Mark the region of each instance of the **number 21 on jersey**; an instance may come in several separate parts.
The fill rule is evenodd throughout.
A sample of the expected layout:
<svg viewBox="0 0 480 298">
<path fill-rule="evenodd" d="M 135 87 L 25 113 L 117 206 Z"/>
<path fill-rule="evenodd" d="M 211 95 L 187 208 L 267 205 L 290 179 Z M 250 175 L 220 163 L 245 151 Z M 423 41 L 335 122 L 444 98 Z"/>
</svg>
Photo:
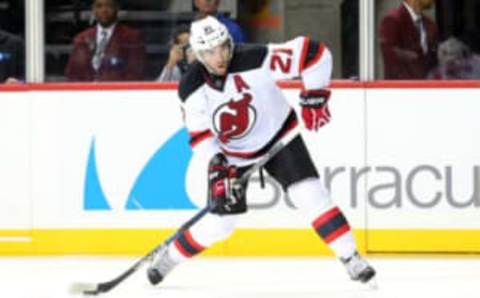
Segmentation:
<svg viewBox="0 0 480 298">
<path fill-rule="evenodd" d="M 290 73 L 292 65 L 292 61 L 293 49 L 279 48 L 278 49 L 274 49 L 273 52 L 270 63 L 270 69 L 273 71 L 279 70 L 284 73 Z"/>
</svg>

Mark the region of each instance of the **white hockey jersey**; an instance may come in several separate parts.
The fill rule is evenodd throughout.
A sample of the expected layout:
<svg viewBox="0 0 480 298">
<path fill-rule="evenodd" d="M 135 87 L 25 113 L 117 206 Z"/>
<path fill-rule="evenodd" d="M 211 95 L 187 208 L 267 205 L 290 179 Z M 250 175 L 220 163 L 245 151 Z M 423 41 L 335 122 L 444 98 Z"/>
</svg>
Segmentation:
<svg viewBox="0 0 480 298">
<path fill-rule="evenodd" d="M 228 70 L 228 74 L 223 77 L 213 76 L 199 63 L 195 63 L 182 79 L 179 86 L 179 95 L 181 99 L 185 123 L 191 138 L 190 143 L 195 152 L 201 143 L 208 142 L 229 157 L 245 160 L 244 164 L 261 156 L 279 139 L 298 124 L 296 115 L 278 86 L 276 81 L 301 77 L 305 89 L 310 90 L 324 88 L 329 84 L 332 70 L 332 59 L 330 51 L 322 44 L 302 36 L 282 44 L 270 44 L 266 46 L 252 46 L 242 45 L 236 46 Z"/>
</svg>

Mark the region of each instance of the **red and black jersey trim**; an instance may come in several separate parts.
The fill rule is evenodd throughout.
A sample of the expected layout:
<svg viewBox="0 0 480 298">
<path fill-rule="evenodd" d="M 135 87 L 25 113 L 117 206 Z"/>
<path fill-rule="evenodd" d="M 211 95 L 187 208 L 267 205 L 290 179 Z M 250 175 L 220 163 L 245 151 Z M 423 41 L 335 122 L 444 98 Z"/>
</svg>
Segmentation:
<svg viewBox="0 0 480 298">
<path fill-rule="evenodd" d="M 263 45 L 253 44 L 240 44 L 235 46 L 234 53 L 228 69 L 228 73 L 236 73 L 243 72 L 259 68 L 261 67 L 264 61 L 267 56 L 267 47 Z"/>
<path fill-rule="evenodd" d="M 326 243 L 330 243 L 334 241 L 341 236 L 347 232 L 350 231 L 350 227 L 346 219 L 343 214 L 338 207 L 336 207 L 318 217 L 312 224 L 317 233 Z"/>
<path fill-rule="evenodd" d="M 299 73 L 302 73 L 306 69 L 318 62 L 321 58 L 325 49 L 325 45 L 316 41 L 305 38 L 303 43 L 301 56 L 300 60 Z"/>
<path fill-rule="evenodd" d="M 178 93 L 179 97 L 182 102 L 186 102 L 186 101 L 190 96 L 193 93 L 202 86 L 205 82 L 204 76 L 202 74 L 202 69 L 203 67 L 200 62 L 196 61 L 197 62 L 192 63 L 189 68 L 185 74 L 183 74 L 178 86 Z"/>
<path fill-rule="evenodd" d="M 190 132 L 190 142 L 189 140 L 190 145 L 192 148 L 194 147 L 204 140 L 208 138 L 213 136 L 213 134 L 208 128 L 207 130 L 195 132 Z"/>
<path fill-rule="evenodd" d="M 263 155 L 271 149 L 274 145 L 277 142 L 286 134 L 293 129 L 298 125 L 298 120 L 295 113 L 292 109 L 287 118 L 280 129 L 270 141 L 264 146 L 260 149 L 256 151 L 250 152 L 239 152 L 231 151 L 221 148 L 225 155 L 243 158 L 255 158 Z"/>
<path fill-rule="evenodd" d="M 174 245 L 182 255 L 189 258 L 201 252 L 206 248 L 199 244 L 192 238 L 192 236 L 189 231 L 190 230 L 185 230 L 187 231 L 182 232 L 178 237 L 173 243 Z"/>
</svg>

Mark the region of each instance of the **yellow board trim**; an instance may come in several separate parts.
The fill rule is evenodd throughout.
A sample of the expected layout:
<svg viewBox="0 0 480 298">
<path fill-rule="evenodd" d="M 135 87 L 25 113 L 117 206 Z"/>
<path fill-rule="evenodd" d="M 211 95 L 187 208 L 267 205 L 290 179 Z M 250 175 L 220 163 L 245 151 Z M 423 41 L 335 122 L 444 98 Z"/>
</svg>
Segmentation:
<svg viewBox="0 0 480 298">
<path fill-rule="evenodd" d="M 65 230 L 49 229 L 47 230 L 0 230 L 0 255 L 48 255 L 71 254 L 102 255 L 142 255 L 174 233 L 173 229 L 111 229 L 99 230 L 71 229 Z M 361 252 L 366 253 L 480 253 L 480 230 L 392 230 L 355 230 L 354 235 Z M 228 240 L 218 243 L 203 253 L 204 255 L 219 256 L 309 256 L 332 255 L 328 248 L 311 229 L 237 229 Z M 31 241 L 14 241 L 16 237 L 31 237 Z M 7 239 L 12 236 L 12 240 Z"/>
<path fill-rule="evenodd" d="M 367 241 L 368 251 L 372 253 L 392 252 L 407 253 L 429 253 L 433 252 L 440 253 L 480 253 L 480 230 L 431 230 L 427 229 L 419 230 L 379 230 L 368 230 L 367 237 Z"/>
</svg>

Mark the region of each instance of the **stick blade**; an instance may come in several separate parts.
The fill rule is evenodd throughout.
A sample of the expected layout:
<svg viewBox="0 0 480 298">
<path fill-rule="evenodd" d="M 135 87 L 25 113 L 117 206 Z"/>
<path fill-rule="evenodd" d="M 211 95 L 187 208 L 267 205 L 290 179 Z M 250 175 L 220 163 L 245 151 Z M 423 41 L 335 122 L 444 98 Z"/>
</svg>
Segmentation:
<svg viewBox="0 0 480 298">
<path fill-rule="evenodd" d="M 95 295 L 99 293 L 97 284 L 93 283 L 74 283 L 70 285 L 69 289 L 69 293 L 72 295 Z"/>
</svg>

